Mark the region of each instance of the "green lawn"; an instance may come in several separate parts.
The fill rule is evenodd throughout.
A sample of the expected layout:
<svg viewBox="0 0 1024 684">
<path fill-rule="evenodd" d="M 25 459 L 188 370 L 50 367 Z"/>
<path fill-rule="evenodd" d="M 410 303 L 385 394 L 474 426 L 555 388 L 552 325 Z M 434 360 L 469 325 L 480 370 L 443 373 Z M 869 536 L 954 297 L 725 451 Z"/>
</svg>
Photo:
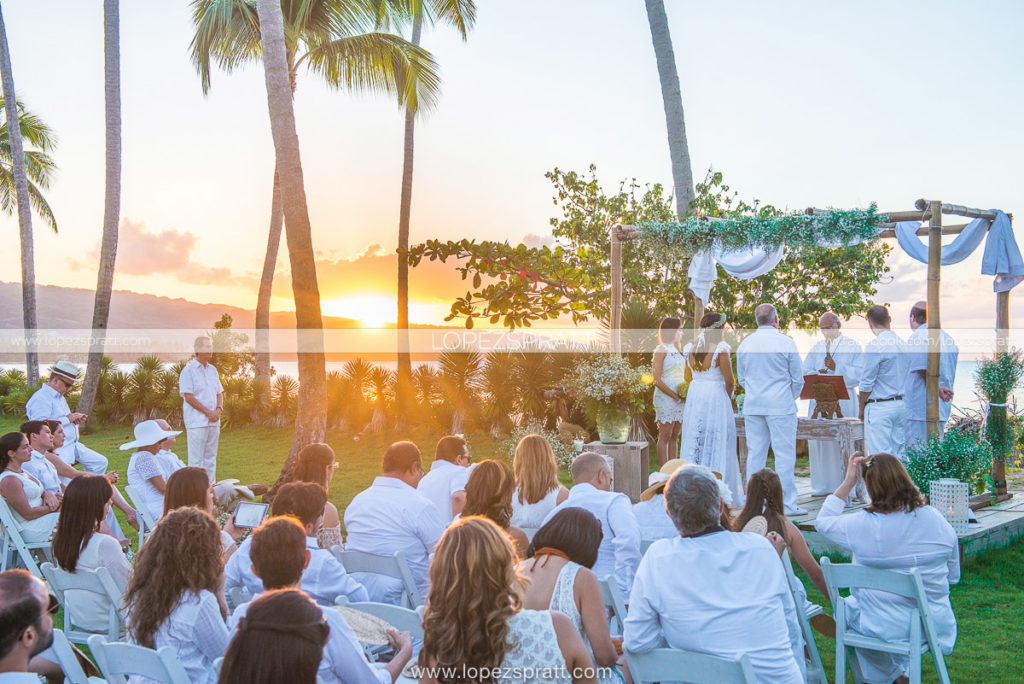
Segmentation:
<svg viewBox="0 0 1024 684">
<path fill-rule="evenodd" d="M 968 559 L 963 567 L 961 583 L 952 589 L 952 601 L 959 625 L 959 635 L 956 650 L 946 661 L 953 682 L 1017 682 L 1024 679 L 1021 651 L 1022 631 L 1019 608 L 1024 605 L 1024 541 L 1018 541 L 1005 549 L 995 550 Z M 290 447 L 290 433 L 285 429 L 245 427 L 222 431 L 218 461 L 218 478 L 235 477 L 244 482 L 273 483 Z M 381 454 L 392 441 L 405 437 L 418 444 L 423 452 L 425 465 L 431 461 L 437 434 L 424 428 L 406 436 L 385 435 L 365 436 L 358 442 L 350 436 L 332 435 L 327 439 L 335 451 L 340 464 L 330 489 L 330 497 L 341 512 L 354 495 L 368 486 L 379 471 Z M 117 450 L 118 445 L 131 440 L 131 429 L 124 427 L 102 427 L 83 437 L 83 442 L 107 456 L 113 469 L 122 474 L 121 487 L 125 484 L 124 474 L 130 453 Z M 487 438 L 471 438 L 469 444 L 474 460 L 492 457 L 507 458 L 503 443 Z M 834 660 L 834 642 L 819 636 L 817 644 L 831 679 Z M 827 602 L 797 568 L 812 600 L 827 607 Z M 0 415 L 0 433 L 17 430 L 20 421 Z M 925 663 L 925 681 L 936 681 L 931 664 Z M 184 438 L 180 439 L 175 451 L 186 461 Z M 563 482 L 568 483 L 567 473 L 561 473 Z"/>
</svg>

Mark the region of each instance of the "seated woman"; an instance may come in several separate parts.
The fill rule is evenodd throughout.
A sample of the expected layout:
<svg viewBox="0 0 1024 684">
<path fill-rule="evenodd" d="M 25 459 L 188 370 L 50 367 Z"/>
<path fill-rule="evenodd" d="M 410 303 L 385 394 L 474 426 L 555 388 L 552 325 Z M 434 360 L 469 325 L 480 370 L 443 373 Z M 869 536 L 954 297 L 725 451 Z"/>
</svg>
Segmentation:
<svg viewBox="0 0 1024 684">
<path fill-rule="evenodd" d="M 581 634 L 598 667 L 614 667 L 619 659 L 610 636 L 606 610 L 599 579 L 590 569 L 596 561 L 598 548 L 603 536 L 600 521 L 588 510 L 581 508 L 567 508 L 555 514 L 535 535 L 528 552 L 528 558 L 517 565 L 519 570 L 530 582 L 523 597 L 523 607 L 527 609 L 559 611 L 567 616 Z M 609 677 L 600 677 L 599 681 L 618 682 L 618 678 L 611 670 L 607 670 Z"/>
<path fill-rule="evenodd" d="M 524 532 L 517 527 L 510 525 L 512 510 L 512 498 L 515 485 L 512 469 L 504 462 L 491 459 L 479 462 L 470 475 L 465 488 L 466 494 L 466 503 L 461 514 L 462 518 L 477 515 L 489 518 L 508 534 L 513 541 L 518 559 L 525 557 L 529 542 Z"/>
<path fill-rule="evenodd" d="M 188 466 L 174 472 L 167 479 L 164 495 L 164 515 L 173 510 L 184 507 L 196 507 L 212 518 L 215 516 L 214 491 L 207 472 L 204 468 Z M 234 525 L 233 518 L 229 517 L 219 532 L 222 545 L 222 557 L 225 563 L 237 547 L 235 543 L 245 530 Z"/>
<path fill-rule="evenodd" d="M 790 550 L 794 561 L 801 567 L 818 590 L 827 597 L 828 593 L 821 568 L 811 553 L 805 539 L 799 529 L 784 513 L 782 488 L 779 476 L 772 470 L 765 468 L 752 474 L 747 484 L 746 504 L 733 523 L 732 529 L 738 532 L 755 516 L 763 516 L 767 523 L 767 530 L 780 536 Z"/>
<path fill-rule="evenodd" d="M 938 510 L 926 504 L 898 458 L 885 452 L 865 458 L 856 455 L 850 459 L 844 481 L 824 502 L 815 523 L 818 531 L 830 540 L 851 551 L 853 563 L 870 567 L 905 572 L 916 567 L 920 571 L 941 650 L 946 655 L 952 652 L 958 632 L 949 597 L 949 587 L 960 580 L 958 535 Z M 860 633 L 892 641 L 908 641 L 912 604 L 889 593 L 860 588 L 845 600 L 848 625 Z M 907 657 L 858 649 L 857 653 L 865 680 L 872 682 L 892 682 L 906 675 L 909 663 Z M 846 499 L 857 482 L 862 463 L 865 484 L 872 503 L 867 508 L 843 516 Z"/>
<path fill-rule="evenodd" d="M 330 631 L 323 612 L 305 593 L 297 589 L 277 589 L 263 594 L 248 604 L 248 609 L 229 645 L 220 672 L 219 684 L 275 684 L 279 682 L 294 682 L 298 684 L 313 684 L 318 681 L 317 674 Z"/>
<path fill-rule="evenodd" d="M 167 646 L 172 648 L 192 682 L 210 684 L 217 681 L 212 662 L 225 654 L 230 638 L 225 622 L 226 607 L 221 593 L 223 566 L 220 556 L 221 545 L 218 527 L 211 517 L 196 507 L 187 506 L 166 513 L 137 554 L 125 596 L 128 615 L 127 629 L 129 642 L 155 649 Z"/>
<path fill-rule="evenodd" d="M 37 479 L 22 470 L 22 466 L 31 459 L 31 449 L 27 439 L 22 432 L 10 432 L 0 438 L 0 493 L 6 501 L 20 530 L 21 535 L 27 543 L 45 542 L 49 540 L 57 523 L 60 503 L 55 493 L 46 491 Z"/>
<path fill-rule="evenodd" d="M 532 537 L 547 516 L 556 505 L 561 503 L 568 497 L 569 491 L 559 483 L 557 459 L 549 442 L 543 435 L 530 434 L 523 437 L 518 443 L 514 454 L 512 467 L 514 472 L 516 486 L 512 499 L 512 517 L 509 523 L 524 530 L 528 538 Z"/>
<path fill-rule="evenodd" d="M 330 485 L 334 472 L 338 465 L 333 449 L 325 443 L 312 443 L 300 449 L 292 481 L 307 482 L 321 485 L 325 491 L 330 491 Z M 320 548 L 329 550 L 334 546 L 342 545 L 339 513 L 335 505 L 328 501 L 325 507 L 323 523 L 317 537 Z"/>
<path fill-rule="evenodd" d="M 152 437 L 141 441 L 159 440 L 150 445 L 142 444 L 138 438 L 142 424 L 136 428 L 136 440 L 121 446 L 122 450 L 135 449 L 130 458 L 126 473 L 128 483 L 142 500 L 137 502 L 146 507 L 154 521 L 159 520 L 163 512 L 167 478 L 177 470 L 185 466 L 169 451 L 169 446 L 180 432 L 171 430 L 164 420 L 146 421 L 152 431 Z"/>
<path fill-rule="evenodd" d="M 52 544 L 52 551 L 55 562 L 61 569 L 72 573 L 82 570 L 94 570 L 101 567 L 106 568 L 122 595 L 126 587 L 131 566 L 115 537 L 100 533 L 100 526 L 110 509 L 113 494 L 111 485 L 104 476 L 84 474 L 70 481 L 66 489 Z M 106 597 L 89 591 L 70 590 L 64 595 L 75 621 L 75 626 L 88 631 L 103 632 L 107 630 L 110 604 Z"/>
<path fill-rule="evenodd" d="M 593 684 L 593 663 L 582 639 L 570 620 L 564 614 L 545 610 L 536 611 L 523 609 L 524 578 L 516 571 L 513 544 L 499 527 L 484 517 L 469 517 L 455 520 L 440 539 L 430 569 L 430 590 L 423 619 L 424 639 L 418 662 L 421 668 L 454 668 L 461 673 L 464 668 L 485 668 L 496 675 L 493 679 L 484 676 L 479 679 L 505 683 L 526 684 L 549 681 L 552 669 L 562 673 L 561 681 L 568 681 L 570 672 L 574 674 L 573 682 Z M 533 678 L 502 676 L 516 670 L 536 673 Z M 430 683 L 438 681 L 428 671 L 419 681 Z"/>
</svg>

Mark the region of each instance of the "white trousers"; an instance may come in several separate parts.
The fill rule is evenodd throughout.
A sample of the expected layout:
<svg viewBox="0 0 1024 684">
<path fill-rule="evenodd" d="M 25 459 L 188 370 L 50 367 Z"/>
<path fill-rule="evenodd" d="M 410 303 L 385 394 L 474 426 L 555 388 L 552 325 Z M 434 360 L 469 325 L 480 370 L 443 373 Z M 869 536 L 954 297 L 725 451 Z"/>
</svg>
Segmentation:
<svg viewBox="0 0 1024 684">
<path fill-rule="evenodd" d="M 102 475 L 106 473 L 108 465 L 108 461 L 106 457 L 78 442 L 73 442 L 65 444 L 56 450 L 57 455 L 69 465 L 73 466 L 76 462 L 82 464 L 84 470 L 89 473 Z M 67 485 L 68 479 L 62 477 L 62 483 Z"/>
<path fill-rule="evenodd" d="M 903 400 L 869 403 L 865 408 L 865 447 L 869 455 L 880 453 L 888 453 L 896 456 L 901 460 L 905 459 L 906 430 L 905 425 L 905 409 Z"/>
<path fill-rule="evenodd" d="M 216 462 L 220 430 L 220 425 L 211 425 L 202 427 L 186 428 L 187 439 L 188 461 L 189 466 L 201 467 L 207 470 L 211 483 L 216 483 Z"/>
<path fill-rule="evenodd" d="M 788 510 L 797 507 L 797 491 L 795 479 L 797 416 L 795 412 L 791 414 L 765 416 L 744 414 L 745 430 L 747 445 L 747 480 L 754 473 L 766 466 L 768 450 L 770 445 L 775 457 L 775 470 L 780 478 L 783 490 L 784 505 Z"/>
</svg>

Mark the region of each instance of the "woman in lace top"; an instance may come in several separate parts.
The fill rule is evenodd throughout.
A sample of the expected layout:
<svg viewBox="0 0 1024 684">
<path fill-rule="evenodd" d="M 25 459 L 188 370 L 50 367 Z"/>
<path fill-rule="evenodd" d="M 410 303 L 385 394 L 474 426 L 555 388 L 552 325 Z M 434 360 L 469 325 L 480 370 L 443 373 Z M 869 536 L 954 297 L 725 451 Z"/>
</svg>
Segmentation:
<svg viewBox="0 0 1024 684">
<path fill-rule="evenodd" d="M 553 508 L 568 498 L 568 490 L 558 482 L 558 464 L 552 447 L 544 436 L 536 434 L 528 434 L 521 439 L 516 447 L 512 464 L 516 485 L 512 499 L 512 513 L 511 524 L 523 529 L 529 539 L 533 535 Z"/>
<path fill-rule="evenodd" d="M 338 465 L 333 449 L 325 443 L 312 443 L 302 448 L 298 455 L 293 480 L 318 484 L 329 492 L 334 472 Z M 316 537 L 320 548 L 329 550 L 334 546 L 342 546 L 342 540 L 339 514 L 335 505 L 328 501 L 324 509 L 324 522 Z"/>
<path fill-rule="evenodd" d="M 676 457 L 684 412 L 683 398 L 678 392 L 678 387 L 684 380 L 685 359 L 678 347 L 681 331 L 681 319 L 674 317 L 667 317 L 662 320 L 659 329 L 659 343 L 653 355 L 653 367 L 654 385 L 653 400 L 658 428 L 657 453 L 659 466 Z"/>
<path fill-rule="evenodd" d="M 439 541 L 430 570 L 430 590 L 423 618 L 424 637 L 418 663 L 421 668 L 430 668 L 419 680 L 430 684 L 472 680 L 491 683 L 530 683 L 556 680 L 594 684 L 593 663 L 578 632 L 566 616 L 558 612 L 526 610 L 521 604 L 525 581 L 516 570 L 514 550 L 508 537 L 491 520 L 481 517 L 468 517 L 454 521 Z M 536 672 L 533 678 L 513 677 L 513 669 Z M 442 668 L 452 668 L 453 674 L 445 677 Z M 553 669 L 561 677 L 551 677 Z"/>
</svg>

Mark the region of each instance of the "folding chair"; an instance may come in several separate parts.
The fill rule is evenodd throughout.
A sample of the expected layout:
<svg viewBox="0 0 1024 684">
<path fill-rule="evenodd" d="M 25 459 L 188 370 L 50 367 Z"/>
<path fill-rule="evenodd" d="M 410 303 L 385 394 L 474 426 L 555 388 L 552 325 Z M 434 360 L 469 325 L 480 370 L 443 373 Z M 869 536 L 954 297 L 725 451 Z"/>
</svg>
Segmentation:
<svg viewBox="0 0 1024 684">
<path fill-rule="evenodd" d="M 123 588 L 119 587 L 106 568 L 101 567 L 94 570 L 79 570 L 73 573 L 64 570 L 47 561 L 41 567 L 43 577 L 56 594 L 63 607 L 63 631 L 69 641 L 86 645 L 89 637 L 99 633 L 105 635 L 109 641 L 119 641 L 123 623 L 118 609 L 123 599 Z M 103 596 L 109 603 L 107 632 L 97 632 L 75 629 L 75 617 L 66 600 L 66 593 L 70 590 L 84 591 Z"/>
<path fill-rule="evenodd" d="M 30 572 L 37 577 L 42 578 L 41 572 L 32 551 L 42 550 L 47 560 L 52 560 L 49 540 L 41 542 L 26 542 L 22 536 L 20 527 L 15 519 L 12 511 L 4 498 L 0 496 L 0 527 L 2 527 L 3 537 L 2 557 L 0 557 L 0 571 L 4 571 L 10 567 L 14 567 L 18 561 Z"/>
<path fill-rule="evenodd" d="M 742 654 L 735 659 L 731 659 L 698 652 L 667 648 L 660 648 L 644 653 L 634 653 L 627 650 L 624 654 L 635 684 L 641 684 L 653 682 L 682 681 L 692 684 L 753 684 L 757 681 L 747 654 Z"/>
<path fill-rule="evenodd" d="M 190 680 L 183 666 L 178 660 L 173 649 L 166 646 L 156 650 L 124 643 L 108 643 L 101 635 L 92 635 L 88 641 L 88 646 L 106 680 L 112 684 L 128 684 L 125 675 L 137 675 L 151 679 L 163 684 L 190 684 Z"/>
<path fill-rule="evenodd" d="M 125 486 L 125 492 L 132 506 L 136 511 L 140 520 L 140 524 L 138 534 L 138 547 L 140 549 L 146 535 L 150 534 L 154 528 L 156 524 L 148 507 L 141 503 L 142 499 L 131 485 Z"/>
<path fill-rule="evenodd" d="M 226 600 L 229 610 L 234 611 L 235 608 L 244 603 L 247 603 L 252 600 L 253 595 L 241 587 L 236 586 L 228 590 L 226 596 Z"/>
<path fill-rule="evenodd" d="M 909 677 L 911 684 L 920 684 L 922 674 L 922 656 L 930 650 L 939 683 L 949 684 L 950 680 L 929 611 L 929 606 L 919 569 L 912 567 L 908 573 L 873 568 L 854 564 L 834 564 L 825 556 L 820 561 L 833 606 L 836 625 L 836 682 L 845 679 L 845 670 L 848 648 L 850 667 L 856 683 L 864 682 L 854 648 L 909 656 Z M 916 605 L 910 615 L 907 641 L 875 638 L 858 633 L 847 626 L 845 603 L 840 595 L 840 589 L 864 588 L 890 593 L 914 601 Z"/>
<path fill-rule="evenodd" d="M 414 639 L 423 639 L 422 616 L 417 610 L 378 602 L 349 602 L 346 596 L 339 596 L 336 601 L 336 605 L 346 607 L 373 615 L 387 622 L 400 631 L 408 631 Z"/>
<path fill-rule="evenodd" d="M 105 680 L 94 677 L 87 677 L 64 632 L 54 628 L 51 649 L 56 658 L 57 665 L 61 668 L 65 677 L 64 684 L 99 684 Z"/>
<path fill-rule="evenodd" d="M 609 623 L 609 628 L 611 633 L 621 635 L 624 631 L 624 623 L 627 613 L 625 601 L 622 596 L 616 580 L 613 575 L 608 575 L 600 580 L 604 602 L 606 609 L 611 609 L 612 614 Z"/>
<path fill-rule="evenodd" d="M 806 590 L 795 574 L 788 549 L 783 552 L 782 558 L 787 580 L 795 605 L 801 631 L 803 635 L 807 651 L 806 668 L 807 681 L 828 684 L 828 680 L 820 656 L 810 622 L 810 618 L 823 612 L 821 607 L 814 604 L 808 604 Z"/>
<path fill-rule="evenodd" d="M 391 556 L 381 556 L 358 551 L 342 550 L 340 546 L 333 546 L 331 551 L 349 574 L 358 573 L 366 573 L 377 574 L 401 580 L 403 586 L 402 603 L 404 607 L 414 609 L 423 602 L 404 555 L 401 551 L 397 551 Z"/>
</svg>

